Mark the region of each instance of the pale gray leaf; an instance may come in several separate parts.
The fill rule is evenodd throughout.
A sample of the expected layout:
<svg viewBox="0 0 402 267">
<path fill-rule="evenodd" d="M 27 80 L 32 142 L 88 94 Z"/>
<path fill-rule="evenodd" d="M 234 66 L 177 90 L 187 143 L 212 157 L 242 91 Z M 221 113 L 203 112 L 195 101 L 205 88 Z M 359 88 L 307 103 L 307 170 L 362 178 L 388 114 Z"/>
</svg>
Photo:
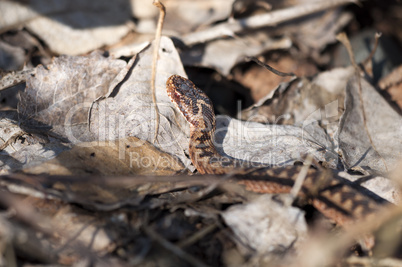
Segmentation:
<svg viewBox="0 0 402 267">
<path fill-rule="evenodd" d="M 61 143 L 59 140 L 52 138 L 46 141 L 39 140 L 36 138 L 26 134 L 25 133 L 16 122 L 17 118 L 17 114 L 14 115 L 14 112 L 0 112 L 0 140 L 1 138 L 0 144 L 3 145 L 5 141 L 7 141 L 14 136 L 20 136 L 16 140 L 12 142 L 0 152 L 0 174 L 6 174 L 10 172 L 14 172 L 30 165 L 34 165 L 50 159 L 54 157 L 61 152 L 69 148 L 68 145 Z"/>
<path fill-rule="evenodd" d="M 347 85 L 345 103 L 345 111 L 341 119 L 339 130 L 338 139 L 340 150 L 347 165 L 351 168 L 360 168 L 369 171 L 386 171 L 391 170 L 402 156 L 402 118 L 383 98 L 368 82 L 361 78 L 361 89 L 366 121 L 367 129 L 365 129 L 358 81 L 354 75 L 349 81 Z M 370 134 L 372 143 L 369 138 Z"/>
<path fill-rule="evenodd" d="M 307 234 L 307 226 L 305 221 L 303 212 L 298 209 L 291 206 L 287 206 L 282 202 L 277 199 L 273 199 L 271 195 L 263 195 L 251 202 L 243 205 L 234 205 L 222 214 L 226 224 L 231 228 L 237 238 L 245 245 L 256 251 L 260 254 L 273 253 L 282 253 L 294 251 L 292 249 L 300 247 Z M 290 196 L 284 195 L 284 198 Z"/>
<path fill-rule="evenodd" d="M 20 94 L 20 101 L 18 105 L 18 109 L 21 125 L 24 128 L 43 132 L 49 129 L 54 136 L 74 142 L 84 141 L 89 139 L 88 126 L 88 111 L 93 101 L 107 92 L 110 84 L 112 84 L 117 75 L 126 64 L 124 61 L 103 57 L 99 52 L 95 52 L 90 55 L 83 57 L 63 56 L 56 58 L 53 63 L 46 68 L 42 66 L 38 66 L 34 75 L 32 75 L 27 79 L 25 91 Z"/>
<path fill-rule="evenodd" d="M 130 5 L 129 1 L 123 0 L 110 1 L 106 0 L 90 1 L 70 0 L 46 1 L 48 0 L 37 0 L 33 1 L 0 1 L 0 12 L 2 15 L 0 22 L 0 29 L 6 30 L 18 26 L 26 26 L 46 43 L 52 51 L 61 54 L 77 55 L 91 51 L 105 45 L 109 45 L 117 42 L 131 30 L 130 24 Z"/>
<path fill-rule="evenodd" d="M 134 136 L 146 141 L 153 142 L 156 125 L 156 119 L 155 108 L 152 100 L 151 81 L 151 75 L 153 52 L 153 47 L 151 44 L 138 54 L 133 65 L 132 69 L 122 84 L 113 91 L 107 98 L 97 101 L 94 105 L 91 114 L 91 129 L 96 136 L 94 140 L 109 140 L 122 139 L 123 137 Z M 156 99 L 159 110 L 160 122 L 156 146 L 178 157 L 187 166 L 190 162 L 184 151 L 188 151 L 188 141 L 186 133 L 188 130 L 188 125 L 170 101 L 166 91 L 166 81 L 172 74 L 178 74 L 182 76 L 186 76 L 177 51 L 170 39 L 166 37 L 162 37 L 159 50 L 159 57 L 157 66 L 156 81 Z"/>
<path fill-rule="evenodd" d="M 313 154 L 317 161 L 325 162 L 331 167 L 336 168 L 338 164 L 338 158 L 326 133 L 317 124 L 306 125 L 304 128 L 296 126 L 280 125 L 269 125 L 253 122 L 245 122 L 223 116 L 218 116 L 217 121 L 216 146 L 221 152 L 235 158 L 253 162 L 261 162 L 271 166 L 279 166 L 292 165 L 297 161 L 303 162 L 307 154 Z"/>
</svg>

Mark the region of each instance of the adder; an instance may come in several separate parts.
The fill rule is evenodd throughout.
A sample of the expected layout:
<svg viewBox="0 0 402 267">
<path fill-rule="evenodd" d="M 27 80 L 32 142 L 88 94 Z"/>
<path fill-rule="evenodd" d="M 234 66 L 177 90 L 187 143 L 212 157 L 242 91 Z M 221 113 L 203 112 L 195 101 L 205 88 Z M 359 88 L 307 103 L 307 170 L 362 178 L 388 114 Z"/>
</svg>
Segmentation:
<svg viewBox="0 0 402 267">
<path fill-rule="evenodd" d="M 190 134 L 189 153 L 192 162 L 200 174 L 233 174 L 240 184 L 244 184 L 247 190 L 260 193 L 289 193 L 302 167 L 298 166 L 278 167 L 248 166 L 242 161 L 220 154 L 214 144 L 215 116 L 212 102 L 204 92 L 198 88 L 189 80 L 178 75 L 172 75 L 166 82 L 167 92 L 171 100 L 184 116 L 190 125 Z M 335 171 L 325 172 L 310 167 L 299 194 L 310 199 L 313 206 L 324 215 L 341 225 L 347 224 L 374 214 L 387 202 L 379 197 L 369 193 L 361 187 L 337 176 Z"/>
</svg>

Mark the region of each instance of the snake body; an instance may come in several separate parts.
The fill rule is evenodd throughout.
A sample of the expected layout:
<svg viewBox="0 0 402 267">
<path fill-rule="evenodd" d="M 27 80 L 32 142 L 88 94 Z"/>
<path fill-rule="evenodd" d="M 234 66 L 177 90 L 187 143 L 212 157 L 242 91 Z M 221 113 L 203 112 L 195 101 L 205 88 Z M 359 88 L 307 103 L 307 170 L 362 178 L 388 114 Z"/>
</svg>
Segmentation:
<svg viewBox="0 0 402 267">
<path fill-rule="evenodd" d="M 166 82 L 167 92 L 171 100 L 184 116 L 190 125 L 190 135 L 189 152 L 191 161 L 201 174 L 231 174 L 238 178 L 239 183 L 245 185 L 247 190 L 260 193 L 289 193 L 302 167 L 298 166 L 278 167 L 251 166 L 245 165 L 243 161 L 220 154 L 214 144 L 215 122 L 215 116 L 212 102 L 204 92 L 198 88 L 189 80 L 177 75 L 172 75 Z M 381 198 L 373 196 L 360 187 L 329 172 L 324 172 L 310 168 L 305 179 L 299 195 L 310 198 L 313 204 L 321 213 L 342 225 L 374 214 L 385 203 Z"/>
</svg>

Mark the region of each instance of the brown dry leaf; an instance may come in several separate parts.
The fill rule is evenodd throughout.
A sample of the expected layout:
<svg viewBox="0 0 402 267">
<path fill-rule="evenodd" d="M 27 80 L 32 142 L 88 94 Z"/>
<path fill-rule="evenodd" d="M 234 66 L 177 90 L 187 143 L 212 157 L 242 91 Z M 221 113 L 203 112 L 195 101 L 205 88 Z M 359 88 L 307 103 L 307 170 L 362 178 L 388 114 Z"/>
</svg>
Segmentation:
<svg viewBox="0 0 402 267">
<path fill-rule="evenodd" d="M 386 91 L 390 96 L 392 101 L 393 101 L 398 105 L 400 110 L 402 110 L 402 65 L 400 65 L 400 66 L 396 68 L 389 74 L 385 77 L 380 80 L 379 82 L 379 86 L 381 89 Z"/>
<path fill-rule="evenodd" d="M 250 95 L 254 102 L 254 104 L 266 96 L 272 91 L 276 89 L 281 82 L 291 81 L 291 76 L 281 77 L 254 63 L 251 63 L 250 67 L 245 70 L 236 67 L 233 71 L 234 80 L 238 82 L 250 90 Z M 265 59 L 264 63 L 272 67 L 277 70 L 284 71 L 288 73 L 293 73 L 299 77 L 311 77 L 317 74 L 318 72 L 317 66 L 308 60 L 302 60 L 289 55 L 283 55 L 282 53 L 278 53 L 269 58 Z"/>
<path fill-rule="evenodd" d="M 61 153 L 55 158 L 33 167 L 24 168 L 23 172 L 30 174 L 69 175 L 98 175 L 107 176 L 130 175 L 171 175 L 180 171 L 185 168 L 178 160 L 168 154 L 158 150 L 154 146 L 147 142 L 134 137 L 127 137 L 129 138 L 112 141 L 104 141 L 84 142 L 77 145 L 70 150 Z"/>
<path fill-rule="evenodd" d="M 369 172 L 376 171 L 384 172 L 392 170 L 402 156 L 402 118 L 367 81 L 361 78 L 361 90 L 365 114 L 363 118 L 358 81 L 354 75 L 348 82 L 346 90 L 345 107 L 345 111 L 341 118 L 338 135 L 339 148 L 346 163 L 347 167 L 359 170 L 363 169 Z M 366 130 L 364 124 L 364 118 L 365 116 L 368 132 Z M 372 144 L 369 139 L 368 134 L 371 136 Z"/>
<path fill-rule="evenodd" d="M 311 82 L 307 79 L 297 79 L 290 82 L 280 84 L 277 89 L 271 92 L 255 104 L 241 112 L 242 119 L 264 122 L 287 124 L 306 125 L 312 120 L 316 120 L 323 126 L 327 125 L 326 121 L 330 119 L 331 124 L 338 120 L 341 114 L 337 111 L 343 109 L 344 90 L 348 79 L 354 73 L 352 68 L 338 68 L 330 71 L 319 73 Z M 322 115 L 320 111 L 322 108 Z"/>
<path fill-rule="evenodd" d="M 78 204 L 86 209 L 100 211 L 116 211 L 123 207 L 140 206 L 143 208 L 153 208 L 162 207 L 168 204 L 175 205 L 182 203 L 191 203 L 196 202 L 203 198 L 217 188 L 218 184 L 222 182 L 221 178 L 214 176 L 206 176 L 170 175 L 166 176 L 142 175 L 120 176 L 78 175 L 37 175 L 17 173 L 13 174 L 0 176 L 0 187 L 14 193 L 41 199 L 55 199 L 70 203 Z M 190 187 L 199 188 L 207 187 L 196 192 L 185 190 Z M 239 185 L 227 186 L 237 193 Z M 147 196 L 151 196 L 148 200 L 143 200 Z"/>
<path fill-rule="evenodd" d="M 4 31 L 15 27 L 21 25 L 25 26 L 43 40 L 54 53 L 65 54 L 75 55 L 89 52 L 102 46 L 115 43 L 130 31 L 129 23 L 130 17 L 130 9 L 129 2 L 125 0 L 109 1 L 105 0 L 93 1 L 68 0 L 58 1 L 37 0 L 28 2 L 20 1 L 0 1 L 0 12 L 2 15 L 2 19 L 0 23 L 0 31 Z"/>
</svg>

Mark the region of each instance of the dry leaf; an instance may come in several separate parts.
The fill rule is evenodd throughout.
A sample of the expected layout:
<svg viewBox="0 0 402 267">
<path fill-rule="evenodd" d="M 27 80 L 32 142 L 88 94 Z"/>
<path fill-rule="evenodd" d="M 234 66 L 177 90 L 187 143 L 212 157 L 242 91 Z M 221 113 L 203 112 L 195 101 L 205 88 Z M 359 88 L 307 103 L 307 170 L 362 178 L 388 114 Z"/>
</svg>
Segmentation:
<svg viewBox="0 0 402 267">
<path fill-rule="evenodd" d="M 90 116 L 92 134 L 96 136 L 95 139 L 102 140 L 113 140 L 128 136 L 134 136 L 152 143 L 156 127 L 155 124 L 155 109 L 152 101 L 150 85 L 153 47 L 148 45 L 142 52 L 138 54 L 132 68 L 123 83 L 117 87 L 108 97 L 95 102 Z M 161 149 L 177 157 L 187 166 L 190 162 L 185 153 L 188 148 L 188 141 L 186 133 L 188 130 L 188 126 L 183 117 L 174 107 L 169 98 L 166 91 L 166 80 L 173 74 L 186 76 L 178 54 L 171 40 L 166 37 L 162 37 L 159 50 L 159 56 L 156 77 L 156 97 L 159 111 L 160 121 L 157 146 Z"/>
<path fill-rule="evenodd" d="M 402 110 L 402 65 L 397 66 L 392 72 L 383 78 L 379 81 L 379 87 L 383 90 L 384 90 L 389 94 L 392 101 L 396 102 L 396 103 L 399 107 L 400 110 Z"/>
<path fill-rule="evenodd" d="M 10 144 L 0 151 L 0 173 L 5 174 L 19 170 L 31 164 L 34 165 L 50 159 L 59 153 L 69 148 L 69 146 L 59 141 L 61 140 L 54 139 L 46 140 L 29 135 L 24 132 L 16 122 L 17 120 L 17 113 L 13 111 L 3 112 L 0 113 L 0 136 L 2 145 L 11 138 L 16 137 L 18 138 L 10 143 Z"/>
<path fill-rule="evenodd" d="M 341 9 L 317 13 L 308 15 L 298 19 L 297 23 L 291 23 L 289 17 L 287 23 L 277 23 L 276 28 L 267 27 L 252 31 L 252 27 L 248 28 L 244 20 L 244 28 L 241 33 L 234 38 L 225 38 L 234 35 L 231 28 L 231 22 L 235 25 L 243 25 L 242 21 L 236 22 L 228 20 L 230 21 L 226 24 L 216 25 L 216 31 L 221 33 L 221 38 L 211 38 L 214 40 L 209 40 L 209 29 L 206 30 L 205 37 L 208 42 L 201 42 L 201 44 L 195 45 L 184 51 L 182 57 L 184 65 L 191 66 L 199 66 L 213 68 L 224 75 L 228 75 L 235 64 L 244 61 L 245 56 L 256 56 L 266 52 L 280 49 L 287 50 L 295 43 L 304 53 L 318 57 L 320 51 L 325 48 L 328 44 L 336 41 L 335 36 L 339 29 L 344 27 L 352 18 L 350 14 L 346 13 Z M 295 13 L 304 13 L 303 9 L 309 4 L 317 4 L 310 1 L 310 3 L 293 3 L 289 9 L 295 9 Z M 202 36 L 202 31 L 189 34 Z M 281 9 L 271 11 L 273 19 L 277 18 L 272 14 Z M 272 36 L 284 36 L 281 38 L 272 38 Z M 250 24 L 254 23 L 250 17 Z M 320 2 L 325 5 L 325 0 Z M 258 21 L 257 15 L 254 22 Z M 267 13 L 268 19 L 271 13 Z M 188 37 L 184 37 L 184 41 Z"/>
<path fill-rule="evenodd" d="M 290 48 L 292 44 L 291 40 L 286 37 L 278 39 L 274 39 L 269 36 L 268 32 L 259 32 L 247 35 L 240 38 L 231 39 L 219 39 L 212 42 L 196 45 L 182 52 L 181 56 L 184 66 L 199 66 L 213 68 L 225 76 L 229 74 L 231 70 L 237 63 L 244 62 L 246 56 L 256 56 L 268 51 L 283 49 L 285 50 Z"/>
<path fill-rule="evenodd" d="M 349 180 L 356 183 L 374 193 L 384 199 L 385 199 L 391 203 L 398 204 L 402 199 L 402 191 L 397 182 L 390 179 L 386 177 L 378 176 L 373 176 L 366 180 L 367 176 L 361 175 L 352 175 L 345 172 L 339 172 L 339 176 Z"/>
<path fill-rule="evenodd" d="M 353 75 L 353 68 L 340 68 L 319 74 L 312 82 L 302 80 L 295 86 L 290 86 L 286 83 L 282 83 L 276 91 L 272 92 L 263 99 L 242 113 L 243 117 L 275 122 L 280 118 L 280 123 L 294 123 L 301 126 L 305 129 L 310 123 L 317 122 L 331 137 L 327 142 L 335 144 L 334 149 L 338 146 L 346 161 L 346 168 L 360 166 L 364 169 L 382 171 L 389 169 L 402 154 L 399 153 L 400 149 L 394 149 L 402 144 L 400 136 L 401 130 L 401 118 L 389 105 L 367 82 L 363 81 L 363 93 L 365 101 L 366 116 L 369 123 L 369 130 L 380 155 L 372 149 L 365 130 L 361 114 L 359 96 L 357 85 L 353 82 L 348 84 L 345 111 L 344 115 L 338 111 L 344 109 L 343 101 L 347 82 Z M 342 114 L 343 118 L 338 125 L 337 121 Z M 382 156 L 389 167 L 385 168 Z M 339 140 L 335 135 L 340 130 Z"/>
<path fill-rule="evenodd" d="M 338 137 L 339 147 L 345 161 L 348 167 L 352 168 L 365 170 L 369 172 L 376 171 L 384 172 L 394 169 L 398 159 L 402 158 L 402 117 L 394 110 L 390 106 L 383 98 L 368 82 L 361 78 L 361 89 L 365 115 L 363 116 L 358 83 L 354 75 L 348 82 L 346 90 L 345 107 L 345 111 L 341 118 Z M 368 133 L 371 137 L 372 143 L 368 135 Z M 366 122 L 367 128 L 364 127 Z"/>
<path fill-rule="evenodd" d="M 244 205 L 236 205 L 231 207 L 222 214 L 225 223 L 229 226 L 240 241 L 241 245 L 245 245 L 256 251 L 261 255 L 272 253 L 289 253 L 294 252 L 293 249 L 299 249 L 307 234 L 307 225 L 305 221 L 303 212 L 298 209 L 291 206 L 286 206 L 280 200 L 276 199 L 269 195 L 264 195 Z"/>
<path fill-rule="evenodd" d="M 70 150 L 63 152 L 53 159 L 42 164 L 24 169 L 24 173 L 36 174 L 63 175 L 102 175 L 106 176 L 129 175 L 171 175 L 181 171 L 184 167 L 178 160 L 166 153 L 160 151 L 147 142 L 134 137 L 113 141 L 97 141 L 78 144 Z"/>
<path fill-rule="evenodd" d="M 173 0 L 163 1 L 167 11 L 166 19 L 164 25 L 164 29 L 169 32 L 173 31 L 178 34 L 180 34 L 192 32 L 198 28 L 208 26 L 214 22 L 226 19 L 230 14 L 234 0 L 219 1 L 213 0 L 183 0 L 177 1 Z"/>
<path fill-rule="evenodd" d="M 88 56 L 82 57 L 63 56 L 56 58 L 53 63 L 46 68 L 39 66 L 36 69 L 35 75 L 31 76 L 27 81 L 25 92 L 20 94 L 20 101 L 18 105 L 19 116 L 22 126 L 30 129 L 41 130 L 43 134 L 49 130 L 56 137 L 73 142 L 88 141 L 90 136 L 88 132 L 88 112 L 91 105 L 94 100 L 106 93 L 116 77 L 126 64 L 124 61 L 103 57 L 99 52 L 95 52 Z"/>
<path fill-rule="evenodd" d="M 296 23 L 290 23 L 281 29 L 279 31 L 285 32 L 291 36 L 293 41 L 301 51 L 303 54 L 310 54 L 316 60 L 321 63 L 325 60 L 329 60 L 329 58 L 324 58 L 320 52 L 330 44 L 334 44 L 336 41 L 336 37 L 337 33 L 350 23 L 353 18 L 352 14 L 351 14 L 343 8 L 338 8 L 331 10 L 327 10 L 310 15 L 305 18 L 300 20 Z M 327 1 L 320 1 L 323 3 Z M 313 2 L 312 0 L 307 2 Z"/>
<path fill-rule="evenodd" d="M 21 98 L 19 105 L 19 113 L 23 127 L 45 133 L 51 132 L 54 137 L 74 143 L 96 140 L 99 141 L 121 139 L 126 136 L 134 136 L 151 141 L 155 127 L 155 111 L 152 104 L 150 85 L 152 55 L 153 47 L 149 46 L 127 65 L 124 61 L 102 57 L 98 52 L 85 57 L 61 57 L 55 60 L 48 70 L 42 67 L 38 67 L 34 76 L 27 80 L 27 87 Z M 185 131 L 188 126 L 183 122 L 183 130 L 174 123 L 183 119 L 174 109 L 166 93 L 165 82 L 170 75 L 175 74 L 185 75 L 177 52 L 170 39 L 162 37 L 156 85 L 157 91 L 157 99 L 161 115 L 161 123 L 158 139 L 161 148 L 176 156 L 186 164 L 190 163 L 183 150 L 188 147 Z M 99 112 L 98 108 L 106 105 L 109 110 Z M 91 124 L 91 133 L 88 127 L 88 116 L 89 112 Z M 98 98 L 104 95 L 108 98 L 93 102 Z M 90 110 L 93 103 L 94 108 Z"/>
<path fill-rule="evenodd" d="M 305 125 L 306 121 L 317 120 L 322 126 L 326 126 L 328 122 L 333 123 L 337 121 L 341 114 L 337 111 L 343 109 L 344 95 L 347 81 L 353 74 L 353 68 L 340 68 L 318 74 L 312 81 L 305 79 L 299 79 L 291 81 L 288 83 L 282 83 L 273 91 L 256 103 L 242 112 L 241 115 L 242 119 L 264 122 L 287 124 Z"/>
<path fill-rule="evenodd" d="M 66 54 L 75 55 L 89 52 L 102 46 L 115 43 L 131 30 L 127 23 L 130 19 L 130 10 L 129 2 L 125 0 L 119 0 L 111 2 L 106 0 L 92 1 L 67 0 L 59 1 L 35 0 L 24 4 L 19 1 L 0 1 L 0 12 L 2 15 L 2 19 L 0 23 L 0 29 L 4 31 L 19 25 L 24 25 L 42 39 L 50 48 L 54 52 L 61 54 Z"/>
<path fill-rule="evenodd" d="M 307 154 L 313 154 L 318 161 L 324 162 L 335 169 L 338 163 L 337 155 L 325 132 L 315 124 L 307 125 L 303 128 L 295 126 L 279 125 L 269 125 L 253 122 L 245 122 L 230 118 L 226 116 L 218 116 L 217 121 L 216 146 L 219 151 L 232 157 L 253 162 L 262 162 L 270 166 L 281 166 L 292 165 L 297 161 L 303 161 Z"/>
<path fill-rule="evenodd" d="M 86 247 L 90 247 L 95 251 L 100 252 L 103 254 L 112 251 L 115 245 L 113 241 L 115 235 L 113 229 L 106 227 L 107 218 L 103 218 L 87 212 L 72 208 L 68 206 L 64 206 L 53 214 L 46 214 L 51 217 L 52 223 L 70 235 L 76 237 L 71 241 L 76 245 L 82 245 Z M 61 244 L 66 244 L 68 241 L 59 236 Z"/>
</svg>

